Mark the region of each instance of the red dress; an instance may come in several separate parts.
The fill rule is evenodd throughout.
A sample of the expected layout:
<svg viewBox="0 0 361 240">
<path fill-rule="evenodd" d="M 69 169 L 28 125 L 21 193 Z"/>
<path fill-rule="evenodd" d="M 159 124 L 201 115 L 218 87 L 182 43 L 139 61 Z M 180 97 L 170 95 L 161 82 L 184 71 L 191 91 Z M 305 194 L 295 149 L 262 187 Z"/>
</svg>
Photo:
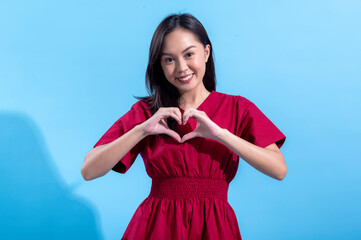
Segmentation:
<svg viewBox="0 0 361 240">
<path fill-rule="evenodd" d="M 170 137 L 163 137 L 158 134 L 146 137 L 130 150 L 117 164 L 113 170 L 124 174 L 131 166 L 139 153 L 143 159 L 147 174 L 152 178 L 152 187 L 149 195 L 140 205 L 135 212 L 124 234 L 122 239 L 133 240 L 152 239 L 156 240 L 167 239 L 177 240 L 184 239 L 190 240 L 211 239 L 242 239 L 235 213 L 227 200 L 228 186 L 236 174 L 239 162 L 239 157 L 221 143 L 210 139 L 200 138 L 193 138 L 182 144 Z M 250 101 L 243 97 L 212 91 L 198 108 L 198 110 L 204 111 L 212 121 L 236 135 L 260 147 L 265 147 L 275 142 L 280 149 L 285 140 L 285 135 Z M 145 101 L 137 101 L 129 111 L 118 120 L 111 127 L 101 138 L 94 147 L 111 142 L 152 116 Z M 185 126 L 177 126 L 177 132 L 182 136 L 195 128 L 197 123 L 191 117 Z"/>
</svg>

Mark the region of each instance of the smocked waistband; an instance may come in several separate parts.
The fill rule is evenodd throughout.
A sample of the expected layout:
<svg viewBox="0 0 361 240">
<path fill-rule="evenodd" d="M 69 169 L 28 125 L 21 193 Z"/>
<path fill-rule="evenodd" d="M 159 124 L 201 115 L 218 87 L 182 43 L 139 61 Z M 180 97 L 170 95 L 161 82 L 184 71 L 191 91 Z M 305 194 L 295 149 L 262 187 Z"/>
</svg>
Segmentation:
<svg viewBox="0 0 361 240">
<path fill-rule="evenodd" d="M 152 179 L 152 184 L 151 191 L 149 197 L 162 198 L 170 198 L 174 199 L 181 198 L 219 198 L 227 201 L 228 185 L 226 180 L 222 179 L 202 178 L 180 177 L 175 177 L 173 178 L 168 178 Z"/>
</svg>

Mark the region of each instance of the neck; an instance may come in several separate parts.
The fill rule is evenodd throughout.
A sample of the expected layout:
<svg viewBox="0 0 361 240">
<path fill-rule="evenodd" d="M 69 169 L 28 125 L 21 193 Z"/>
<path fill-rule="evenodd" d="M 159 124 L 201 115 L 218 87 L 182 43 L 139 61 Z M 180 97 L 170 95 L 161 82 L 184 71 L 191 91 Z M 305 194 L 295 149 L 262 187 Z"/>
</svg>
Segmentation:
<svg viewBox="0 0 361 240">
<path fill-rule="evenodd" d="M 195 89 L 194 90 L 185 92 L 180 95 L 179 104 L 179 106 L 183 109 L 192 108 L 196 108 L 200 105 L 201 105 L 203 101 L 207 98 L 210 93 L 203 85 L 201 88 Z"/>
</svg>

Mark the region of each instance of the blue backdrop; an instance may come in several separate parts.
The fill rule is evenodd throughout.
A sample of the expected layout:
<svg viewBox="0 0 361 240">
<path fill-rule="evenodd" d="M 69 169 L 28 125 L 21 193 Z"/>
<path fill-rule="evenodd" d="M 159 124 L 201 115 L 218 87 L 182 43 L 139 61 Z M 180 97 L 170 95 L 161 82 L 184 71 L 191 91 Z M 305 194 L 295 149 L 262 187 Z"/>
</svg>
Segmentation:
<svg viewBox="0 0 361 240">
<path fill-rule="evenodd" d="M 88 182 L 82 179 L 80 169 L 85 155 L 108 128 L 137 101 L 133 96 L 146 95 L 144 79 L 151 37 L 157 25 L 169 13 L 188 12 L 195 15 L 207 29 L 214 48 L 218 91 L 243 96 L 254 102 L 288 138 L 282 149 L 288 168 L 288 174 L 282 182 L 269 178 L 241 161 L 237 175 L 229 188 L 229 201 L 237 216 L 241 233 L 245 240 L 316 239 L 361 239 L 361 176 L 360 140 L 361 128 L 361 2 L 357 0 L 283 1 L 196 1 L 32 1 L 6 0 L 0 2 L 0 176 L 0 239 L 120 239 L 131 217 L 138 206 L 149 193 L 151 182 L 146 173 L 140 156 L 125 176 L 112 172 L 101 178 Z"/>
</svg>

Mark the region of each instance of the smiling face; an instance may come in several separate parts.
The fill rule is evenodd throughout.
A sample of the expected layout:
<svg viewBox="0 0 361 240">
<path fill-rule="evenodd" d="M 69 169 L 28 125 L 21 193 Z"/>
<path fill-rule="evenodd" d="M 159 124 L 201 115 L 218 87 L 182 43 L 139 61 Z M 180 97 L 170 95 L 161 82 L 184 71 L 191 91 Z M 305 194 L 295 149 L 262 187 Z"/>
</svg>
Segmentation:
<svg viewBox="0 0 361 240">
<path fill-rule="evenodd" d="M 178 28 L 165 36 L 163 41 L 162 52 L 160 60 L 164 75 L 169 82 L 178 89 L 179 93 L 182 94 L 188 91 L 198 90 L 204 88 L 203 79 L 206 69 L 206 65 L 210 52 L 210 45 L 203 46 L 192 32 L 182 28 Z"/>
</svg>

